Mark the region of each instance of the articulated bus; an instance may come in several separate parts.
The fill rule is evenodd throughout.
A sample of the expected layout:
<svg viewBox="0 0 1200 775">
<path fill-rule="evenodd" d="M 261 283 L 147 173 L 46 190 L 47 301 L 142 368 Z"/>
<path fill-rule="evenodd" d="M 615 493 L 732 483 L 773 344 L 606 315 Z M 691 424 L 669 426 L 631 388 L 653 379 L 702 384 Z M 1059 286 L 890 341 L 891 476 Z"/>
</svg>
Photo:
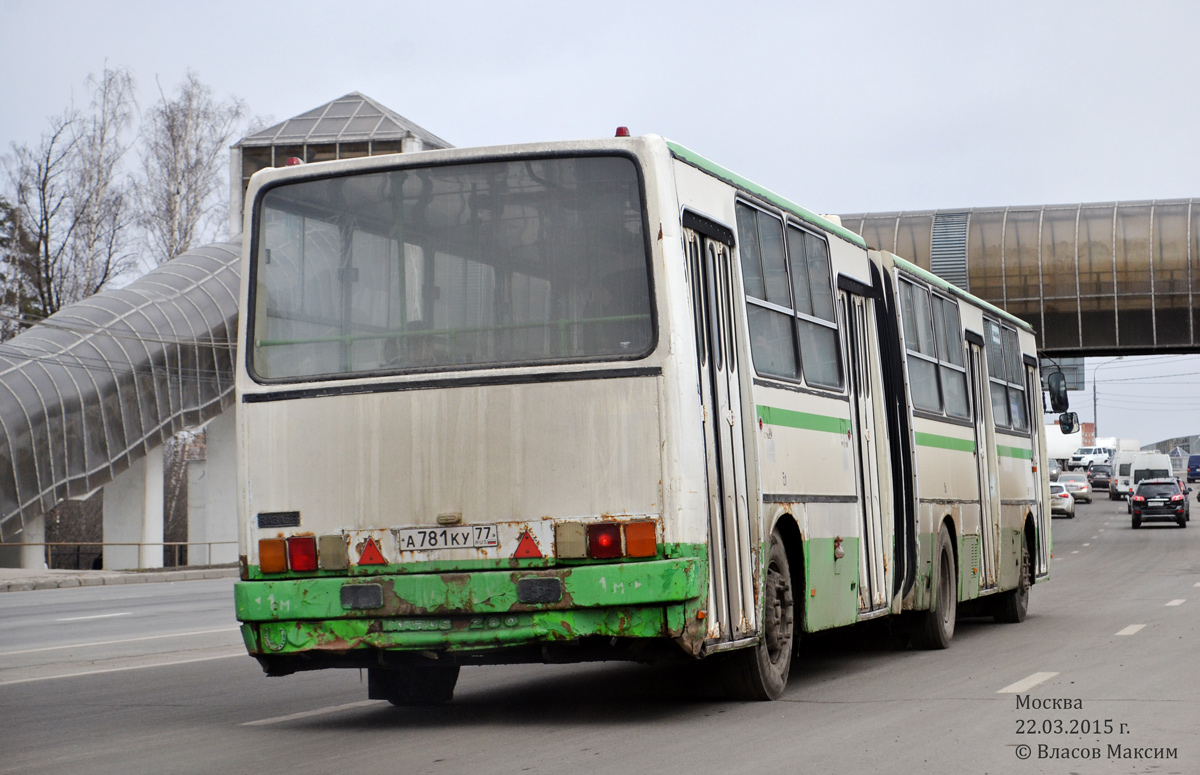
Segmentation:
<svg viewBox="0 0 1200 775">
<path fill-rule="evenodd" d="M 241 570 L 235 604 L 246 646 L 270 676 L 323 668 L 368 668 L 368 696 L 400 705 L 449 701 L 462 665 L 542 661 L 708 659 L 730 696 L 755 700 L 781 696 L 800 635 L 896 615 L 919 645 L 942 649 L 951 642 L 958 608 L 1011 623 L 1025 618 L 1030 586 L 1047 578 L 1051 546 L 1041 388 L 1033 333 L 1027 324 L 894 255 L 869 249 L 859 236 L 661 137 L 650 136 L 402 154 L 266 170 L 253 176 L 247 198 L 237 391 Z"/>
</svg>

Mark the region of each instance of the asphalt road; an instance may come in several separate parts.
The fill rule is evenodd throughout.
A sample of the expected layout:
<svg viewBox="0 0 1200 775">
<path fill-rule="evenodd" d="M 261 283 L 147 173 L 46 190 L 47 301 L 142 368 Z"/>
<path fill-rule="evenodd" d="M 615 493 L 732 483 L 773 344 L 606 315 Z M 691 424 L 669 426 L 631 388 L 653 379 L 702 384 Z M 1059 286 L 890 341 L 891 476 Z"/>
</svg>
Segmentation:
<svg viewBox="0 0 1200 775">
<path fill-rule="evenodd" d="M 356 671 L 328 671 L 270 679 L 244 654 L 232 615 L 232 579 L 0 594 L 0 773 L 256 773 L 282 771 L 381 773 L 757 773 L 1200 773 L 1200 682 L 1196 608 L 1200 603 L 1200 521 L 1183 530 L 1167 525 L 1131 530 L 1124 504 L 1104 501 L 1079 505 L 1075 519 L 1055 519 L 1052 579 L 1033 588 L 1030 617 L 1020 625 L 997 625 L 986 619 L 960 620 L 952 648 L 938 653 L 911 650 L 876 627 L 812 639 L 798 658 L 784 699 L 774 703 L 730 703 L 706 686 L 703 669 L 613 664 L 464 668 L 453 703 L 435 709 L 398 709 L 366 698 L 365 678 Z M 1127 759 L 1120 755 L 1170 755 L 1175 758 Z"/>
</svg>

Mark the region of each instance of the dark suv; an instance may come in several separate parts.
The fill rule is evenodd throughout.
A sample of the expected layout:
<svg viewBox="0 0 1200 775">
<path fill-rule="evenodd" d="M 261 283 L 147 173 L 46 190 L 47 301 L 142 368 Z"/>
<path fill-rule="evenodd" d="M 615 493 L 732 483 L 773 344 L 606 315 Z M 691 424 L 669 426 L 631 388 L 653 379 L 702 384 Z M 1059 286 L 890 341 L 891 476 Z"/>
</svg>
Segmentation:
<svg viewBox="0 0 1200 775">
<path fill-rule="evenodd" d="M 1184 488 L 1178 479 L 1167 478 L 1141 480 L 1130 500 L 1132 519 L 1132 526 L 1135 530 L 1140 527 L 1143 521 L 1175 521 L 1180 528 L 1185 528 L 1190 515 L 1190 507 L 1186 495 L 1191 492 L 1191 488 Z"/>
<path fill-rule="evenodd" d="M 1093 491 L 1103 490 L 1107 490 L 1109 486 L 1112 473 L 1112 466 L 1109 464 L 1102 464 L 1096 463 L 1089 468 L 1087 474 L 1089 482 L 1092 486 Z"/>
</svg>

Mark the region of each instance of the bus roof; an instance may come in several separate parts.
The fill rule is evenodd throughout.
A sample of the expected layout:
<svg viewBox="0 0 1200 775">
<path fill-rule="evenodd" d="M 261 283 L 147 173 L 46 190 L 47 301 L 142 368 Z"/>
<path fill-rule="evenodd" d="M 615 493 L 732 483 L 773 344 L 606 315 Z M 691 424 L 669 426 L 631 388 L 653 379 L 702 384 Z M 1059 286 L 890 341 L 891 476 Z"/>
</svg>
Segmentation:
<svg viewBox="0 0 1200 775">
<path fill-rule="evenodd" d="M 854 244 L 864 248 L 868 247 L 864 239 L 859 235 L 832 221 L 794 203 L 782 196 L 740 176 L 685 147 L 670 140 L 665 140 L 674 157 L 705 171 L 736 187 L 763 198 L 805 220 Z"/>
<path fill-rule="evenodd" d="M 908 273 L 915 275 L 935 286 L 946 293 L 957 296 L 983 308 L 1030 333 L 1034 333 L 1031 325 L 1025 321 L 962 289 L 957 286 L 901 257 L 891 254 L 894 263 Z"/>
<path fill-rule="evenodd" d="M 832 221 L 796 204 L 776 193 L 744 178 L 674 141 L 666 140 L 668 147 L 676 158 L 710 173 L 737 187 L 761 197 L 807 221 L 841 237 L 854 244 L 864 248 L 869 247 L 861 236 Z M 906 271 L 919 277 L 946 292 L 960 297 L 985 309 L 1032 334 L 1033 328 L 1025 321 L 973 295 L 903 258 L 890 253 L 897 265 Z"/>
</svg>

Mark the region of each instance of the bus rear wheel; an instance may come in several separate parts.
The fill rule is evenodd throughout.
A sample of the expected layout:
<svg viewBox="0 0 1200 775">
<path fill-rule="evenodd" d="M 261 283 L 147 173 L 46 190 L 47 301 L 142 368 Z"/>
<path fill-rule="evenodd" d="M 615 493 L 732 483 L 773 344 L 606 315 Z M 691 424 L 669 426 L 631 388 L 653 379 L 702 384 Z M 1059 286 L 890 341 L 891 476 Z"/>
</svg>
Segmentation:
<svg viewBox="0 0 1200 775">
<path fill-rule="evenodd" d="M 723 683 L 727 695 L 734 700 L 776 700 L 782 695 L 788 680 L 795 636 L 794 603 L 789 562 L 780 534 L 773 532 L 770 539 L 765 587 L 764 614 L 761 639 L 757 645 L 731 654 L 724 666 Z"/>
<path fill-rule="evenodd" d="M 936 595 L 932 607 L 921 615 L 913 637 L 917 647 L 928 649 L 943 649 L 949 647 L 955 629 L 957 605 L 957 581 L 952 542 L 948 528 L 943 522 L 934 554 L 934 570 L 933 587 Z"/>
<path fill-rule="evenodd" d="M 419 667 L 407 666 L 390 668 L 374 667 L 368 669 L 368 699 L 383 699 L 396 706 L 428 706 L 446 703 L 452 698 L 460 670 L 459 666 L 432 665 Z"/>
</svg>

